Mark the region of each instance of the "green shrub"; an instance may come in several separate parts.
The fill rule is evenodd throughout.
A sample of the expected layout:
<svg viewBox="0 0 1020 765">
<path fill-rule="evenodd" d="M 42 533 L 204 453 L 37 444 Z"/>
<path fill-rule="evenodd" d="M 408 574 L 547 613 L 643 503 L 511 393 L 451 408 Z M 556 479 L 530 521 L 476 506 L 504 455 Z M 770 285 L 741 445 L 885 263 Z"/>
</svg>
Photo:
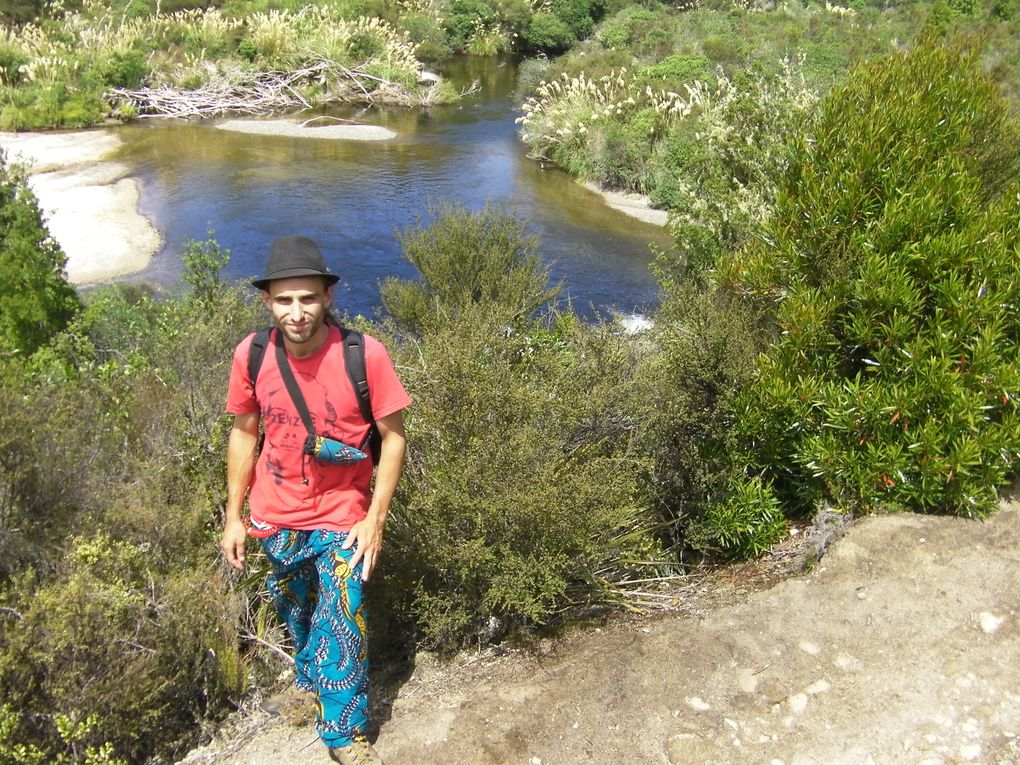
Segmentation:
<svg viewBox="0 0 1020 765">
<path fill-rule="evenodd" d="M 736 409 L 738 429 L 749 448 L 748 475 L 760 475 L 791 508 L 808 513 L 820 498 L 851 509 L 890 508 L 981 516 L 995 509 L 997 487 L 1016 469 L 1020 430 L 1016 401 L 1020 385 L 1020 316 L 1012 307 L 1020 302 L 1019 197 L 1014 180 L 1020 167 L 1020 142 L 1003 100 L 981 69 L 975 47 L 927 38 L 910 52 L 855 71 L 850 83 L 827 97 L 810 132 L 797 146 L 771 221 L 758 243 L 720 265 L 720 279 L 774 316 L 780 335 Z"/>
<path fill-rule="evenodd" d="M 540 266 L 536 239 L 526 233 L 520 221 L 489 206 L 475 214 L 463 208 L 448 207 L 434 213 L 431 227 L 410 227 L 399 234 L 405 258 L 422 273 L 423 281 L 388 279 L 381 286 L 381 296 L 386 309 L 397 322 L 414 332 L 423 334 L 452 320 L 472 306 L 482 304 L 503 323 L 529 318 L 555 296 L 559 288 L 548 288 L 548 275 Z"/>
<path fill-rule="evenodd" d="M 145 55 L 142 51 L 135 49 L 130 49 L 124 52 L 118 51 L 114 52 L 102 67 L 102 80 L 108 87 L 130 89 L 138 87 L 149 72 Z"/>
<path fill-rule="evenodd" d="M 652 405 L 645 449 L 654 464 L 651 485 L 670 546 L 682 551 L 694 549 L 704 553 L 734 554 L 748 550 L 749 541 L 763 539 L 776 525 L 771 519 L 764 529 L 754 526 L 750 509 L 728 516 L 724 512 L 734 472 L 731 404 L 752 378 L 761 344 L 751 313 L 734 296 L 685 279 L 669 285 L 655 319 L 651 337 L 657 352 L 644 358 L 640 374 L 645 383 L 645 397 Z M 738 525 L 725 523 L 727 517 L 740 518 Z"/>
<path fill-rule="evenodd" d="M 652 142 L 652 128 L 655 124 L 646 119 L 632 125 L 608 122 L 591 130 L 586 146 L 582 176 L 604 188 L 643 191 L 647 189 L 647 148 Z M 568 157 L 553 155 L 558 163 L 568 166 L 570 161 Z"/>
<path fill-rule="evenodd" d="M 254 61 L 258 54 L 257 48 L 254 42 L 249 38 L 243 38 L 238 45 L 237 53 L 239 58 L 250 63 Z"/>
<path fill-rule="evenodd" d="M 408 413 L 408 432 L 412 448 L 400 496 L 388 527 L 388 545 L 401 566 L 400 586 L 413 588 L 410 608 L 425 644 L 445 648 L 495 640 L 514 630 L 545 624 L 615 598 L 612 585 L 645 562 L 660 559 L 651 531 L 654 522 L 645 500 L 641 478 L 646 469 L 636 444 L 644 420 L 633 374 L 636 345 L 602 327 L 589 328 L 566 316 L 549 323 L 519 322 L 510 327 L 483 302 L 468 307 L 406 349 L 403 380 L 417 403 Z"/>
<path fill-rule="evenodd" d="M 701 48 L 704 54 L 711 62 L 728 70 L 733 67 L 745 63 L 747 57 L 744 41 L 736 34 L 729 33 L 709 36 L 701 42 Z"/>
<path fill-rule="evenodd" d="M 16 740 L 56 755 L 64 748 L 57 733 L 60 717 L 93 722 L 78 746 L 98 749 L 109 743 L 117 755 L 134 763 L 194 732 L 196 722 L 239 690 L 242 681 L 236 643 L 226 628 L 236 616 L 217 588 L 209 588 L 208 572 L 198 570 L 171 577 L 150 568 L 145 548 L 100 536 L 73 539 L 61 577 L 45 584 L 22 578 L 14 588 L 12 605 L 21 618 L 0 623 L 0 687 L 6 700 L 23 715 Z"/>
<path fill-rule="evenodd" d="M 2 40 L 0 44 L 0 85 L 9 86 L 19 85 L 22 78 L 20 67 L 28 62 L 29 58 L 25 51 L 19 46 L 13 44 L 8 40 Z"/>
<path fill-rule="evenodd" d="M 539 84 L 545 80 L 550 66 L 550 60 L 544 56 L 521 60 L 518 68 L 517 83 L 515 89 L 515 103 L 521 104 L 534 93 Z"/>
<path fill-rule="evenodd" d="M 636 41 L 634 47 L 634 54 L 640 60 L 659 60 L 670 54 L 675 49 L 675 39 L 673 31 L 667 26 L 656 25 Z"/>
<path fill-rule="evenodd" d="M 644 67 L 636 71 L 636 84 L 639 88 L 642 83 L 649 82 L 662 89 L 680 91 L 684 85 L 693 85 L 694 81 L 711 82 L 715 79 L 711 74 L 709 61 L 701 55 L 672 55 L 653 65 Z"/>
<path fill-rule="evenodd" d="M 535 243 L 516 219 L 490 208 L 475 213 L 449 208 L 433 219 L 431 227 L 411 229 L 400 234 L 405 255 L 424 275 L 420 282 L 390 280 L 382 286 L 383 303 L 402 331 L 391 344 L 404 382 L 416 403 L 408 412 L 409 462 L 387 534 L 401 569 L 384 574 L 386 597 L 414 616 L 416 628 L 428 644 L 444 648 L 494 640 L 515 629 L 549 623 L 558 613 L 614 599 L 613 584 L 639 563 L 660 558 L 650 530 L 654 523 L 640 478 L 646 471 L 637 446 L 646 420 L 634 370 L 639 347 L 603 326 L 587 327 L 568 314 L 536 314 L 556 293 L 535 254 Z"/>
<path fill-rule="evenodd" d="M 9 165 L 5 154 L 0 151 L 0 277 L 6 286 L 0 298 L 0 354 L 18 354 L 28 356 L 66 325 L 80 306 L 74 288 L 66 281 L 64 271 L 66 260 L 64 254 L 45 228 L 36 198 L 28 186 L 23 170 Z"/>
<path fill-rule="evenodd" d="M 530 49 L 539 51 L 560 52 L 564 51 L 574 42 L 575 38 L 568 25 L 554 14 L 547 12 L 538 12 L 533 17 L 527 31 L 526 41 Z"/>
<path fill-rule="evenodd" d="M 571 31 L 575 39 L 585 39 L 591 35 L 595 22 L 601 17 L 602 7 L 601 0 L 551 0 L 551 12 L 566 24 Z"/>
<path fill-rule="evenodd" d="M 632 5 L 625 8 L 601 25 L 597 33 L 597 39 L 606 48 L 627 48 L 642 38 L 659 22 L 663 20 L 660 15 L 649 10 L 636 5 Z"/>
<path fill-rule="evenodd" d="M 747 559 L 760 556 L 784 537 L 787 531 L 787 524 L 782 505 L 768 484 L 759 476 L 746 477 L 741 475 L 735 477 L 733 482 L 709 505 L 704 514 L 690 525 L 686 542 L 696 549 L 719 554 L 731 559 Z"/>
<path fill-rule="evenodd" d="M 428 15 L 420 13 L 412 13 L 401 17 L 398 28 L 409 35 L 410 40 L 417 44 L 417 56 L 424 61 L 439 61 L 452 55 L 452 48 L 444 30 L 437 21 Z"/>
<path fill-rule="evenodd" d="M 488 25 L 496 22 L 496 15 L 492 8 L 479 0 L 452 0 L 445 10 L 443 21 L 443 25 L 451 45 L 455 51 L 464 51 L 474 34 L 477 24 Z"/>
<path fill-rule="evenodd" d="M 993 0 L 991 8 L 991 13 L 993 17 L 1005 22 L 1009 22 L 1017 17 L 1018 9 L 1018 4 L 1017 0 Z"/>
</svg>

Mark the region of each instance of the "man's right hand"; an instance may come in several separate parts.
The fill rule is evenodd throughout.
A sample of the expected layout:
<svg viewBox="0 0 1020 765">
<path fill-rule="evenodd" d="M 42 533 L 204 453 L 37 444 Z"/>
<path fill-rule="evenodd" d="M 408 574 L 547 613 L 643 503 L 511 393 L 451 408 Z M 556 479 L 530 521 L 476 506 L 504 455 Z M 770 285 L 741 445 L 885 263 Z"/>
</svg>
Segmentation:
<svg viewBox="0 0 1020 765">
<path fill-rule="evenodd" d="M 245 546 L 247 534 L 243 522 L 237 521 L 228 521 L 225 525 L 223 534 L 221 538 L 220 545 L 227 562 L 235 568 L 243 571 L 245 563 Z"/>
</svg>

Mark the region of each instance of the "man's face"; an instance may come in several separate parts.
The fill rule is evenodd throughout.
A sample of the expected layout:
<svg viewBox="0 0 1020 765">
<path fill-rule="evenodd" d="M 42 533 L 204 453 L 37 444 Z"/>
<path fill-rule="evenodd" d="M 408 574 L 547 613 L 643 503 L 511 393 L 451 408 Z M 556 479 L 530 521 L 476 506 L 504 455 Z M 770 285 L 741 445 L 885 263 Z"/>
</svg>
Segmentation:
<svg viewBox="0 0 1020 765">
<path fill-rule="evenodd" d="M 316 277 L 297 277 L 272 281 L 262 293 L 262 300 L 273 316 L 275 323 L 289 343 L 300 346 L 315 339 L 323 325 L 332 299 L 332 287 L 326 287 L 323 279 Z"/>
</svg>

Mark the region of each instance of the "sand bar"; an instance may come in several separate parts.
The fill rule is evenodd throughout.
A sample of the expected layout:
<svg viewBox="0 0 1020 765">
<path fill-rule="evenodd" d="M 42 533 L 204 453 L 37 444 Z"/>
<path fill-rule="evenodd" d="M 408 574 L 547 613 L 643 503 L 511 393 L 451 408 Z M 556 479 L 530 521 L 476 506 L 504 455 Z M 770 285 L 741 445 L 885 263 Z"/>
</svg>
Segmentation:
<svg viewBox="0 0 1020 765">
<path fill-rule="evenodd" d="M 37 197 L 49 230 L 67 256 L 67 277 L 73 284 L 83 285 L 142 270 L 161 246 L 161 237 L 150 221 L 138 212 L 138 182 L 128 176 L 129 168 L 125 164 L 104 159 L 122 143 L 112 129 L 86 131 L 43 133 L 0 133 L 0 144 L 10 161 L 20 162 L 28 168 L 30 186 Z"/>
<path fill-rule="evenodd" d="M 217 128 L 231 131 L 256 134 L 303 138 L 339 140 L 370 141 L 387 140 L 397 137 L 395 132 L 381 126 L 354 124 L 325 124 L 320 121 L 307 123 L 284 119 L 265 120 L 243 119 L 231 119 L 216 124 Z"/>
<path fill-rule="evenodd" d="M 663 226 L 667 225 L 668 215 L 667 211 L 652 208 L 648 197 L 639 194 L 605 190 L 594 183 L 589 182 L 584 184 L 586 188 L 602 196 L 606 203 L 611 207 L 632 217 L 654 225 Z"/>
</svg>

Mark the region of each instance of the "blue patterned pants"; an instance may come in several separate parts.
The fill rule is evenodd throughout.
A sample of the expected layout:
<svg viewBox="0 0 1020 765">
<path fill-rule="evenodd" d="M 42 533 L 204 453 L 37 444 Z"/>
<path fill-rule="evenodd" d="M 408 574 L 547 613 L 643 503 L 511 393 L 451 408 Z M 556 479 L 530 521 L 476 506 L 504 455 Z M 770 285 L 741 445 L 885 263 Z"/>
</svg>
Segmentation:
<svg viewBox="0 0 1020 765">
<path fill-rule="evenodd" d="M 341 532 L 281 530 L 260 541 L 273 567 L 266 584 L 293 642 L 297 686 L 318 693 L 317 732 L 328 747 L 347 746 L 354 736 L 364 734 L 367 721 L 367 655 L 365 615 L 362 598 L 361 563 L 355 571 L 348 566 L 355 549 L 341 550 L 347 535 Z"/>
</svg>

